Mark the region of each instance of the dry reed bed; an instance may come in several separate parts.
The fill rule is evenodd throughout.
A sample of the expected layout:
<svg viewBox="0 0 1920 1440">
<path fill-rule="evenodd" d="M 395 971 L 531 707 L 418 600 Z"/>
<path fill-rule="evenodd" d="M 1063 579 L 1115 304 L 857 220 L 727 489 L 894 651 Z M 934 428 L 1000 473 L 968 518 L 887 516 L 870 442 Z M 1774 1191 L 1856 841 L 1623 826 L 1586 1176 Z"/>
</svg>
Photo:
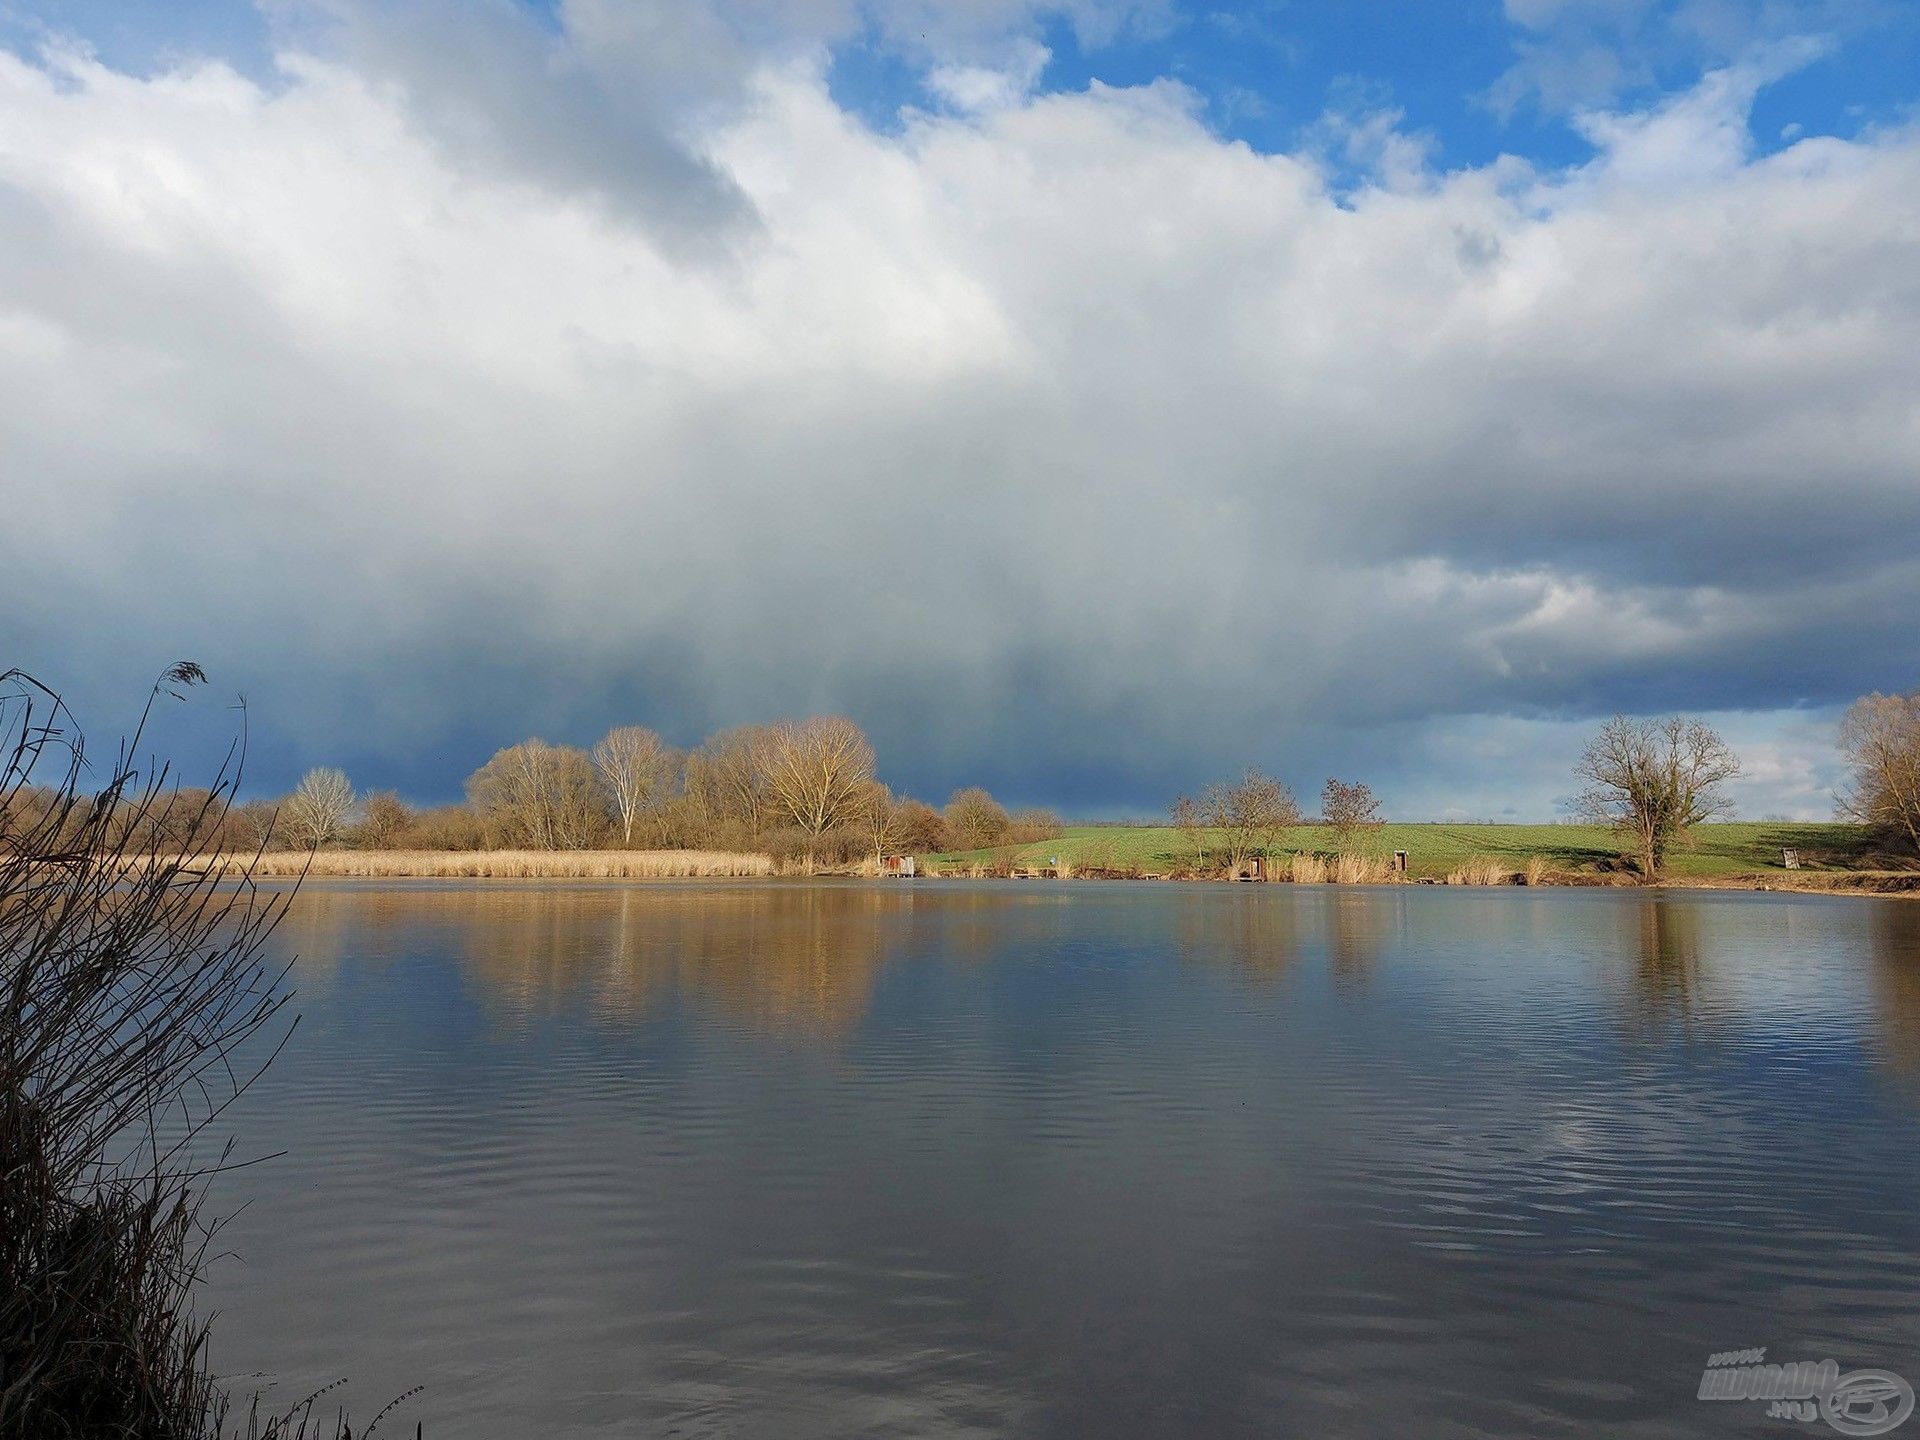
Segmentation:
<svg viewBox="0 0 1920 1440">
<path fill-rule="evenodd" d="M 652 851 L 537 851 L 503 850 L 466 852 L 436 851 L 359 851 L 271 852 L 255 857 L 249 854 L 227 857 L 230 868 L 249 868 L 257 878 L 394 878 L 619 879 L 732 878 L 772 876 L 776 871 L 772 857 L 763 854 L 686 850 Z"/>
</svg>

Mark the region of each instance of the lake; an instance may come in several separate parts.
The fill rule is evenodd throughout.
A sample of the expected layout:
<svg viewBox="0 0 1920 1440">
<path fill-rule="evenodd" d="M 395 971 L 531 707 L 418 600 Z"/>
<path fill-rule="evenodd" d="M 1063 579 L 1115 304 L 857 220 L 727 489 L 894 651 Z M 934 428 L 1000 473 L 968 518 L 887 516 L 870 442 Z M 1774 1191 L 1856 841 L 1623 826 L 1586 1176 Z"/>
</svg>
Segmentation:
<svg viewBox="0 0 1920 1440">
<path fill-rule="evenodd" d="M 925 881 L 702 884 L 312 884 L 274 942 L 299 957 L 296 1038 L 236 1114 L 243 1153 L 287 1152 L 221 1182 L 232 1220 L 210 1290 L 217 1367 L 267 1377 L 285 1401 L 341 1376 L 361 1421 L 402 1389 L 429 1387 L 400 1414 L 432 1436 L 1355 1436 L 1795 1434 L 1760 1403 L 1696 1399 L 1709 1354 L 1740 1348 L 1920 1377 L 1920 903 L 1700 892 Z"/>
</svg>

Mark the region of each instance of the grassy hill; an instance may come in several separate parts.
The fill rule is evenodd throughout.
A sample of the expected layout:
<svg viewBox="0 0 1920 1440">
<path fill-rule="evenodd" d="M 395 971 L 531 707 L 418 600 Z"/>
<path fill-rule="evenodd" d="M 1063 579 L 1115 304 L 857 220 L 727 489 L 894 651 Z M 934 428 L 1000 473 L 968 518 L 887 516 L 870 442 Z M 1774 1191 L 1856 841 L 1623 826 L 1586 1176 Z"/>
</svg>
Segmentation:
<svg viewBox="0 0 1920 1440">
<path fill-rule="evenodd" d="M 1374 840 L 1379 853 L 1406 849 L 1412 875 L 1441 876 L 1467 861 L 1486 857 L 1519 867 L 1536 855 L 1558 870 L 1598 870 L 1617 858 L 1622 848 L 1617 838 L 1604 827 L 1572 825 L 1388 824 Z M 1679 877 L 1703 878 L 1781 870 L 1782 848 L 1798 848 L 1803 868 L 1845 870 L 1872 865 L 1866 836 L 1859 827 L 1843 824 L 1763 821 L 1713 824 L 1698 828 L 1692 847 L 1674 851 L 1668 868 Z M 1171 827 L 1073 826 L 1057 839 L 1025 845 L 926 857 L 934 868 L 1006 863 L 1022 866 L 1048 866 L 1056 858 L 1077 868 L 1137 869 L 1145 873 L 1166 873 L 1190 862 L 1193 852 L 1188 839 Z M 1287 833 L 1280 852 L 1330 850 L 1332 837 L 1323 827 L 1301 826 Z"/>
</svg>

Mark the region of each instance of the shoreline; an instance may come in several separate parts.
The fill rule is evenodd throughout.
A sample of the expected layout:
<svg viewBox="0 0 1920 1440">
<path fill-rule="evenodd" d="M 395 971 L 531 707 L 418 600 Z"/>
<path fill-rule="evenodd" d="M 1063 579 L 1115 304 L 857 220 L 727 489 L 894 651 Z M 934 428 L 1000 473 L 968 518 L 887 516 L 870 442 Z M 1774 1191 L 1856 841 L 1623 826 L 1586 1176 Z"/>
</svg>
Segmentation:
<svg viewBox="0 0 1920 1440">
<path fill-rule="evenodd" d="M 769 855 L 741 852 L 669 851 L 321 851 L 313 853 L 278 851 L 217 857 L 220 868 L 259 880 L 603 880 L 627 883 L 654 880 L 832 880 L 880 878 L 874 865 L 825 867 L 811 875 L 781 868 Z M 1647 883 L 1626 872 L 1584 872 L 1536 868 L 1484 876 L 1405 875 L 1388 878 L 1374 869 L 1352 879 L 1295 880 L 1283 872 L 1269 879 L 1235 882 L 1229 876 L 1081 867 L 1018 867 L 926 861 L 914 879 L 937 883 L 950 880 L 1128 880 L 1159 883 L 1426 887 L 1502 889 L 1529 888 L 1722 891 L 1920 899 L 1920 871 L 1813 870 L 1670 876 Z"/>
</svg>

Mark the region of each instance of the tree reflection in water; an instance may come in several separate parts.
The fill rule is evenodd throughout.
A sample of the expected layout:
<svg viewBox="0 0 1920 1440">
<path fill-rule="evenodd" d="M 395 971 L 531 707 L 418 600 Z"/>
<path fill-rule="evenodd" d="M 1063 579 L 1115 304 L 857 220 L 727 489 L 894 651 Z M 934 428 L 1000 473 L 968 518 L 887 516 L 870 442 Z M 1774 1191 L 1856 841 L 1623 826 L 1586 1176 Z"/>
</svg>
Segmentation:
<svg viewBox="0 0 1920 1440">
<path fill-rule="evenodd" d="M 1870 927 L 1872 939 L 1875 1012 L 1878 1050 L 1887 1065 L 1920 1084 L 1920 902 L 1909 900 L 1876 900 L 1865 902 L 1873 907 Z"/>
<path fill-rule="evenodd" d="M 1675 902 L 1665 896 L 1647 896 L 1634 906 L 1628 921 L 1633 930 L 1631 983 L 1625 988 L 1630 1028 L 1653 1038 L 1676 1030 L 1689 1034 L 1695 1028 L 1705 997 L 1706 977 L 1702 956 L 1698 901 Z"/>
</svg>

